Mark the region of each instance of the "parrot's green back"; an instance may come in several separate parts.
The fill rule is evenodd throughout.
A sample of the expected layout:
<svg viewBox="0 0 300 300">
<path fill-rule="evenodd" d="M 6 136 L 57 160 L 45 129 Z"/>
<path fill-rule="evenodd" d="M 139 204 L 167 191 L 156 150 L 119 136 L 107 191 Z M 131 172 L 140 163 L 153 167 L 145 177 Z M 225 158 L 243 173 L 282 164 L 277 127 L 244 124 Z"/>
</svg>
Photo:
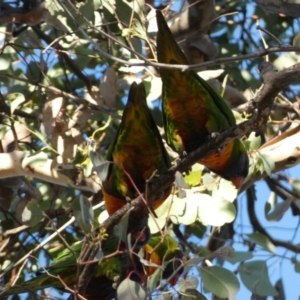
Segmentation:
<svg viewBox="0 0 300 300">
<path fill-rule="evenodd" d="M 67 248 L 60 252 L 56 258 L 52 262 L 50 266 L 46 268 L 34 278 L 25 282 L 18 282 L 14 287 L 7 287 L 6 293 L 0 295 L 0 299 L 6 299 L 1 297 L 28 292 L 33 292 L 50 287 L 60 289 L 64 288 L 63 284 L 57 277 L 58 275 L 68 287 L 73 288 L 76 283 L 77 271 L 77 260 L 80 255 L 82 247 L 84 242 L 80 241 L 70 246 L 71 250 Z M 104 258 L 96 267 L 93 275 L 86 289 L 85 298 L 96 300 L 106 300 L 115 298 L 116 290 L 113 286 L 115 282 L 115 278 L 119 276 L 121 271 L 120 256 L 116 255 L 108 258 Z M 172 239 L 174 243 L 172 241 L 164 242 L 155 252 L 152 258 L 157 257 L 153 262 L 159 265 L 166 260 L 167 256 L 169 261 L 174 258 L 175 254 L 174 249 L 178 248 L 178 244 Z M 141 273 L 137 276 L 134 272 L 130 272 L 130 279 L 136 281 L 143 281 L 144 276 L 147 276 L 143 272 L 143 268 L 137 256 L 133 256 L 135 260 L 130 269 Z M 116 236 L 110 236 L 106 242 L 103 251 L 104 257 L 117 251 L 118 250 L 119 240 Z M 152 237 L 149 242 L 144 248 L 144 253 L 148 249 L 154 249 L 151 245 L 156 246 L 160 241 L 159 237 Z M 169 271 L 164 278 L 166 278 L 173 273 Z M 157 269 L 154 268 L 149 275 Z M 146 256 L 144 259 L 148 259 Z"/>
<path fill-rule="evenodd" d="M 14 287 L 9 287 L 5 295 L 17 294 L 31 291 L 35 291 L 51 287 L 54 288 L 63 289 L 63 285 L 57 277 L 58 275 L 61 279 L 68 287 L 73 288 L 76 282 L 77 270 L 77 259 L 79 258 L 83 244 L 83 242 L 79 241 L 70 246 L 71 250 L 67 248 L 60 252 L 56 258 L 52 261 L 51 265 L 43 270 L 42 271 L 46 270 L 46 272 L 40 273 L 34 278 L 23 283 L 17 283 Z M 96 281 L 98 285 L 98 289 L 99 299 L 106 299 L 106 297 L 100 297 L 101 295 L 100 290 L 104 290 L 107 295 L 111 294 L 110 288 L 102 284 L 104 283 L 112 285 L 113 278 L 120 274 L 120 262 L 118 256 L 115 256 L 102 260 L 95 270 L 95 274 L 93 277 L 92 283 Z M 110 254 L 116 251 L 117 249 L 119 239 L 112 235 L 105 244 L 104 255 Z M 90 292 L 87 288 L 88 294 Z"/>
<path fill-rule="evenodd" d="M 143 83 L 137 84 L 135 82 L 131 85 L 129 93 L 128 101 L 124 109 L 122 120 L 115 138 L 109 149 L 106 156 L 107 160 L 112 162 L 109 168 L 107 179 L 103 183 L 103 191 L 107 210 L 110 215 L 122 206 L 126 204 L 126 198 L 134 199 L 139 192 L 145 191 L 146 180 L 150 178 L 156 170 L 158 174 L 164 173 L 170 166 L 169 158 L 162 141 L 161 137 L 147 104 L 145 90 Z M 158 207 L 171 191 L 169 190 L 163 197 L 154 202 L 154 208 Z"/>
<path fill-rule="evenodd" d="M 161 236 L 153 236 L 150 240 L 148 244 L 150 246 L 154 249 L 160 260 L 161 264 L 165 264 L 165 268 L 162 274 L 162 279 L 167 279 L 173 275 L 172 279 L 168 281 L 171 285 L 175 285 L 177 283 L 179 276 L 183 273 L 184 269 L 182 266 L 183 252 L 180 250 L 179 245 L 175 239 L 169 236 L 165 236 L 163 239 Z"/>
<path fill-rule="evenodd" d="M 167 142 L 174 150 L 180 153 L 184 151 L 188 153 L 205 144 L 213 133 L 220 133 L 236 124 L 234 116 L 229 106 L 198 74 L 193 71 L 183 71 L 174 69 L 160 68 L 160 72 L 163 83 L 162 95 L 163 101 L 163 118 Z M 215 155 L 203 159 L 199 162 L 226 179 L 232 180 L 246 177 L 248 172 L 248 157 L 245 149 L 243 145 L 238 139 L 231 142 L 224 154 L 215 153 Z M 188 61 L 175 40 L 161 12 L 158 10 L 156 14 L 158 27 L 157 40 L 157 54 L 158 62 L 163 63 L 176 65 L 180 64 L 187 65 Z M 239 168 L 232 172 L 232 164 L 238 163 Z"/>
</svg>

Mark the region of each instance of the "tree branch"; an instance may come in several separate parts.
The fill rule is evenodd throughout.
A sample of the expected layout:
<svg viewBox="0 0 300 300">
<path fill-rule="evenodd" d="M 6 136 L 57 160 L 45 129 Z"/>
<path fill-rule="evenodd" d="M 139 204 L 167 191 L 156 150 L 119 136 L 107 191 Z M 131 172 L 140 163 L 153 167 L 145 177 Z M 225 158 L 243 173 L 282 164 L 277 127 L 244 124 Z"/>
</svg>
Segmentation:
<svg viewBox="0 0 300 300">
<path fill-rule="evenodd" d="M 59 172 L 57 168 L 58 164 L 55 160 L 49 159 L 45 162 L 33 168 L 30 167 L 30 164 L 23 168 L 22 163 L 25 158 L 29 156 L 27 153 L 19 151 L 16 151 L 8 153 L 0 153 L 0 159 L 1 163 L 0 168 L 0 179 L 13 177 L 20 176 L 31 176 L 38 179 L 55 184 L 73 188 L 84 191 L 95 193 L 101 189 L 100 181 L 97 176 L 93 176 L 89 178 L 84 178 L 82 183 L 80 178 L 80 174 L 73 174 L 67 175 Z"/>
</svg>

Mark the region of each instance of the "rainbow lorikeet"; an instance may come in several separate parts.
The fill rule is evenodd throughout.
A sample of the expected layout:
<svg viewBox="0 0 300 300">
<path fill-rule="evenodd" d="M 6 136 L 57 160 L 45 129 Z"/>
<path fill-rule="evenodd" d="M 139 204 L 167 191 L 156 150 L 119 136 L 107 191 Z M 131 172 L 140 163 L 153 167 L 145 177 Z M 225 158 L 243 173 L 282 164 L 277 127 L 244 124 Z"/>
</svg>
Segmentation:
<svg viewBox="0 0 300 300">
<path fill-rule="evenodd" d="M 73 288 L 76 283 L 77 271 L 77 265 L 76 260 L 79 258 L 83 244 L 81 240 L 70 247 L 72 251 L 68 248 L 63 250 L 53 261 L 49 267 L 45 269 L 47 272 L 40 273 L 37 277 L 23 283 L 18 282 L 15 286 L 7 288 L 1 296 L 2 297 L 10 295 L 31 292 L 51 287 L 63 290 L 64 287 L 62 281 L 68 287 Z M 120 254 L 103 259 L 95 268 L 95 272 L 88 285 L 84 296 L 88 299 L 103 300 L 108 300 L 116 297 L 115 278 L 119 276 L 121 271 L 120 258 Z M 150 239 L 151 243 L 143 247 L 144 255 L 143 259 L 149 261 L 153 264 L 160 265 L 168 259 L 170 263 L 166 267 L 162 274 L 162 278 L 167 279 L 174 272 L 177 274 L 170 280 L 178 279 L 184 268 L 178 269 L 179 263 L 183 255 L 179 249 L 176 241 L 169 237 L 162 241 L 160 246 L 157 250 L 153 248 L 161 241 L 155 237 L 155 240 Z M 142 283 L 148 278 L 146 277 L 153 274 L 156 268 L 151 266 L 143 266 L 139 260 L 137 255 L 134 255 L 135 262 L 131 265 L 131 270 L 139 274 L 131 273 L 128 275 L 130 279 Z M 107 242 L 103 251 L 105 256 L 113 253 L 118 250 L 118 238 L 112 235 Z M 160 249 L 166 249 L 166 254 Z M 61 281 L 57 278 L 60 277 Z"/>
<path fill-rule="evenodd" d="M 143 83 L 138 84 L 134 82 L 129 89 L 128 101 L 124 109 L 123 116 L 118 131 L 114 140 L 107 152 L 106 159 L 111 162 L 106 179 L 103 183 L 103 191 L 107 212 L 110 215 L 126 204 L 128 198 L 133 199 L 138 195 L 138 192 L 145 192 L 146 180 L 150 179 L 154 172 L 161 174 L 168 170 L 170 166 L 170 161 L 162 141 L 160 134 L 147 105 L 145 89 Z M 170 186 L 152 205 L 155 210 L 169 195 L 171 190 Z"/>
<path fill-rule="evenodd" d="M 180 153 L 184 151 L 188 153 L 203 145 L 213 133 L 220 133 L 237 124 L 230 108 L 224 100 L 194 71 L 184 71 L 164 68 L 160 68 L 160 72 L 163 84 L 162 96 L 163 100 L 163 118 L 167 143 L 176 151 Z M 223 178 L 231 181 L 238 188 L 240 187 L 248 173 L 249 162 L 245 147 L 239 139 L 234 139 L 226 145 L 222 151 L 217 150 L 208 156 L 203 158 L 199 162 Z M 161 12 L 157 10 L 156 15 L 158 28 L 157 39 L 157 58 L 159 63 L 174 64 L 182 64 L 187 65 L 188 61 L 184 54 L 174 39 L 170 30 Z"/>
</svg>

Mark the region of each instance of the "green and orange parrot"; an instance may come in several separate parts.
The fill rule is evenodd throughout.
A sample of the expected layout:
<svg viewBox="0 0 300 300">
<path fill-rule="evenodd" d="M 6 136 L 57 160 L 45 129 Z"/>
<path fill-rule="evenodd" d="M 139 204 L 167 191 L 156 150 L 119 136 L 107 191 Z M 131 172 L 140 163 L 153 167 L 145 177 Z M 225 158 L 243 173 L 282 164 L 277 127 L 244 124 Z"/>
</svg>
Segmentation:
<svg viewBox="0 0 300 300">
<path fill-rule="evenodd" d="M 103 183 L 103 192 L 107 211 L 110 216 L 112 214 L 127 203 L 127 199 L 134 199 L 139 193 L 144 193 L 146 185 L 146 180 L 150 179 L 154 172 L 161 174 L 168 170 L 170 166 L 170 161 L 162 141 L 160 134 L 147 105 L 145 89 L 143 83 L 138 84 L 134 82 L 129 89 L 128 101 L 124 109 L 123 116 L 115 138 L 107 151 L 106 159 L 111 162 L 106 179 Z M 170 186 L 152 205 L 155 210 L 169 195 L 171 190 Z"/>
<path fill-rule="evenodd" d="M 33 292 L 50 287 L 62 290 L 64 289 L 62 282 L 68 287 L 73 289 L 76 283 L 77 271 L 77 264 L 76 262 L 80 255 L 83 244 L 81 240 L 70 247 L 72 251 L 68 248 L 63 250 L 52 262 L 50 266 L 46 268 L 46 272 L 40 273 L 37 277 L 23 283 L 19 281 L 15 286 L 6 288 L 4 293 L 0 293 L 0 298 L 15 294 L 19 294 L 29 292 Z M 183 268 L 179 268 L 183 254 L 179 249 L 176 241 L 172 238 L 168 237 L 160 243 L 159 248 L 153 249 L 160 241 L 160 237 L 156 237 L 149 240 L 152 242 L 142 248 L 144 252 L 143 259 L 150 262 L 150 266 L 143 266 L 137 255 L 132 256 L 135 260 L 131 267 L 129 278 L 140 283 L 145 283 L 147 277 L 152 275 L 156 271 L 155 264 L 161 266 L 163 262 L 168 262 L 162 274 L 162 279 L 168 279 L 172 273 L 176 274 L 170 279 L 170 283 L 176 283 L 176 281 L 183 271 Z M 95 272 L 88 285 L 84 296 L 88 299 L 99 300 L 109 300 L 116 297 L 116 279 L 120 274 L 121 270 L 120 259 L 120 254 L 103 259 L 94 269 Z M 117 251 L 119 243 L 118 237 L 111 236 L 105 246 L 104 255 L 109 255 Z M 61 281 L 57 278 L 60 277 Z"/>
<path fill-rule="evenodd" d="M 183 152 L 190 153 L 207 142 L 209 138 L 215 133 L 221 133 L 236 124 L 234 116 L 230 108 L 224 100 L 194 71 L 184 71 L 164 68 L 160 68 L 160 72 L 163 84 L 162 94 L 163 104 L 163 118 L 167 143 L 176 151 L 182 154 Z M 199 162 L 223 178 L 229 180 L 238 188 L 241 186 L 248 173 L 249 162 L 245 147 L 241 141 L 237 139 L 233 139 L 220 151 L 217 150 L 208 156 L 203 158 Z M 157 10 L 156 15 L 158 28 L 157 39 L 157 58 L 159 63 L 174 64 L 180 64 L 187 65 L 188 61 L 175 40 L 161 12 Z"/>
<path fill-rule="evenodd" d="M 165 265 L 164 269 L 162 273 L 162 278 L 167 280 L 173 287 L 177 282 L 184 269 L 182 265 L 183 252 L 179 248 L 179 246 L 176 240 L 169 236 L 165 236 L 163 239 L 161 236 L 152 236 L 147 245 L 142 249 L 146 252 L 145 259 L 149 261 L 153 261 L 152 255 L 153 257 L 154 253 L 158 258 L 155 263 L 161 265 Z M 155 269 L 151 271 L 151 268 L 150 271 L 144 273 L 150 273 L 150 274 L 154 273 Z"/>
</svg>

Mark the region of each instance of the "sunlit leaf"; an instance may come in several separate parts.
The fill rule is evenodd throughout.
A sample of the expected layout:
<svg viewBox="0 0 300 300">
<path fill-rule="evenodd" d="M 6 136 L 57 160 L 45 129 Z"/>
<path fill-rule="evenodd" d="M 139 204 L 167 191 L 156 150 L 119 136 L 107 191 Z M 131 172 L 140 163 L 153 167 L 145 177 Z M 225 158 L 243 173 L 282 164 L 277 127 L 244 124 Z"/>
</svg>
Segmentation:
<svg viewBox="0 0 300 300">
<path fill-rule="evenodd" d="M 200 184 L 201 177 L 203 169 L 203 166 L 197 163 L 192 166 L 192 171 L 188 172 L 190 173 L 184 177 L 184 180 L 192 187 Z"/>
<path fill-rule="evenodd" d="M 25 98 L 23 94 L 19 93 L 14 93 L 7 95 L 8 102 L 9 101 L 11 104 L 11 114 L 13 114 L 15 110 L 16 109 L 23 103 L 24 103 L 26 99 Z"/>
<path fill-rule="evenodd" d="M 212 185 L 212 194 L 211 194 L 213 198 L 224 199 L 229 201 L 232 202 L 237 198 L 238 192 L 238 191 L 231 181 L 226 180 L 222 178 L 221 180 L 220 178 L 219 184 Z M 226 191 L 226 193 L 223 192 Z"/>
<path fill-rule="evenodd" d="M 253 150 L 257 150 L 261 145 L 261 137 L 259 134 L 257 137 L 255 132 L 251 132 L 250 137 L 249 135 L 248 140 L 250 143 L 250 148 L 253 152 Z"/>
<path fill-rule="evenodd" d="M 45 163 L 46 163 L 48 158 L 46 153 L 44 152 L 40 152 L 29 156 L 26 156 L 22 161 L 22 168 L 25 169 L 26 167 L 30 167 L 34 173 L 34 168 L 37 167 L 43 167 Z"/>
<path fill-rule="evenodd" d="M 24 209 L 21 216 L 22 223 L 27 224 L 25 225 L 33 226 L 37 224 L 41 221 L 44 216 L 43 212 L 40 207 L 37 201 L 38 200 L 33 199 L 31 200 L 30 200 L 24 208 Z"/>
</svg>

